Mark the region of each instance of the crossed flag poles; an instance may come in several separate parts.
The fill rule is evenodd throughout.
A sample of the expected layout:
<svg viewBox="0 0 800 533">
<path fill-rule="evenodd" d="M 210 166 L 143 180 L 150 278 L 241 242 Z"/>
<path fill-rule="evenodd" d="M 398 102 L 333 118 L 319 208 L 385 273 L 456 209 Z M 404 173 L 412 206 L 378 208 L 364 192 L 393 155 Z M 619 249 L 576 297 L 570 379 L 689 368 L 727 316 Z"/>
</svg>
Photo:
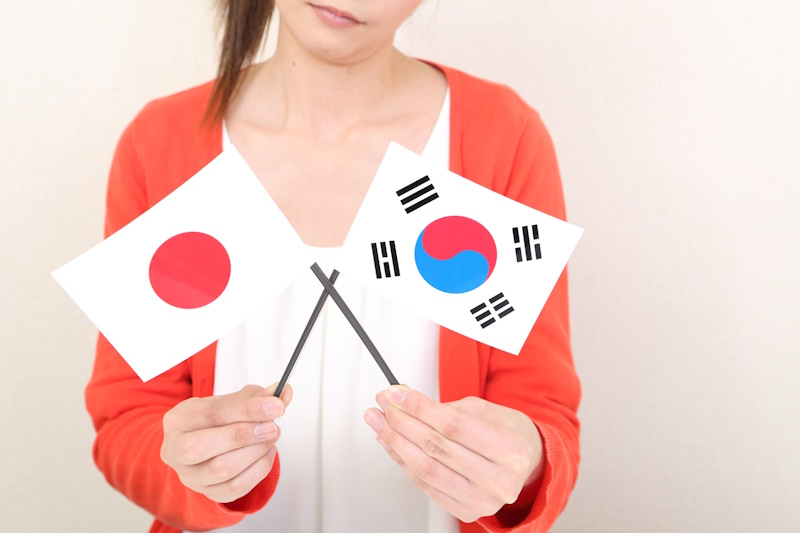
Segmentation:
<svg viewBox="0 0 800 533">
<path fill-rule="evenodd" d="M 334 286 L 339 274 L 338 270 L 333 270 L 331 275 L 328 279 L 316 262 L 310 268 L 323 286 L 323 291 L 302 334 L 278 385 L 274 394 L 275 397 L 279 397 L 308 338 L 329 294 L 330 295 L 372 356 L 391 385 L 395 385 L 399 383 L 380 354 L 376 347 Z"/>
</svg>

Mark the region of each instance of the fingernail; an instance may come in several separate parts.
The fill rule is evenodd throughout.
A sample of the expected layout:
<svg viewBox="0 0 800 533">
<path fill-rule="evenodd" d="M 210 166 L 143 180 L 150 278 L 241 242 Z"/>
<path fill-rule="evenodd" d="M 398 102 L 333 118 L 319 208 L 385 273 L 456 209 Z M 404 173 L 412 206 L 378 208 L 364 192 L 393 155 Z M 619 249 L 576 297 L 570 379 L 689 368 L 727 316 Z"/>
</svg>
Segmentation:
<svg viewBox="0 0 800 533">
<path fill-rule="evenodd" d="M 390 401 L 395 404 L 402 404 L 406 398 L 407 394 L 405 390 L 397 386 L 393 386 L 389 388 L 387 393 Z"/>
<path fill-rule="evenodd" d="M 257 438 L 267 439 L 272 437 L 277 434 L 277 426 L 272 422 L 265 422 L 257 424 L 254 428 L 254 433 Z"/>
<path fill-rule="evenodd" d="M 277 399 L 271 399 L 264 402 L 263 407 L 264 413 L 268 416 L 274 418 L 278 417 L 282 415 L 284 411 L 283 405 L 281 401 Z"/>
<path fill-rule="evenodd" d="M 378 437 L 376 440 L 387 452 L 391 453 L 393 451 L 392 450 L 383 440 Z"/>
<path fill-rule="evenodd" d="M 364 419 L 373 430 L 378 431 L 383 427 L 383 421 L 381 417 L 372 411 L 367 411 L 364 416 Z"/>
</svg>

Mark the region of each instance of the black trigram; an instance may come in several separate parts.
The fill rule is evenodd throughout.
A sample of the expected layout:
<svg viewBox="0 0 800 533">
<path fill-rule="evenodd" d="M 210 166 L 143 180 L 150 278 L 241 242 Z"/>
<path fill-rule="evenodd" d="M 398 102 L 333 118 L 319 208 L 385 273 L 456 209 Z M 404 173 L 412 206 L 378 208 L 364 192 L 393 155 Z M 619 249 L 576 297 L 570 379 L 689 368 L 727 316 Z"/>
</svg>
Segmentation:
<svg viewBox="0 0 800 533">
<path fill-rule="evenodd" d="M 433 184 L 430 182 L 430 178 L 427 175 L 422 178 L 396 191 L 396 194 L 400 197 L 401 203 L 407 213 L 410 213 L 434 200 L 440 196 L 435 192 Z"/>
<path fill-rule="evenodd" d="M 373 243 L 371 245 L 374 263 L 375 271 L 377 279 L 394 277 L 400 276 L 399 266 L 396 252 L 395 241 L 389 241 L 387 246 L 387 242 Z"/>
<path fill-rule="evenodd" d="M 535 241 L 539 239 L 538 226 L 535 224 L 530 227 L 531 232 L 527 226 L 521 228 L 522 239 L 522 243 L 520 243 L 520 228 L 513 228 L 513 233 L 514 243 L 518 245 L 515 250 L 516 252 L 516 262 L 523 262 L 523 248 L 524 246 L 525 261 L 532 261 L 531 240 Z M 537 260 L 542 258 L 540 244 L 536 242 L 533 247 L 533 252 Z"/>
<path fill-rule="evenodd" d="M 515 310 L 510 304 L 508 300 L 502 292 L 489 299 L 488 303 L 483 303 L 470 310 L 471 313 L 483 329 L 496 322 L 495 316 L 500 320 Z"/>
</svg>

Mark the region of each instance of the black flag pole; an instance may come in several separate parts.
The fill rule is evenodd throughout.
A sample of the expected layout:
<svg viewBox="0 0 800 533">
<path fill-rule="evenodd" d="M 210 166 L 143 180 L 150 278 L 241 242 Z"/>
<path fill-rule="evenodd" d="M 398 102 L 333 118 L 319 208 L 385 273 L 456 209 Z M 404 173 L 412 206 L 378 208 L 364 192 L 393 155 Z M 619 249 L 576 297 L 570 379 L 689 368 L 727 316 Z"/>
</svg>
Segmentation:
<svg viewBox="0 0 800 533">
<path fill-rule="evenodd" d="M 280 381 L 278 386 L 274 394 L 275 397 L 279 397 L 308 338 L 320 314 L 329 293 L 327 289 L 324 288 L 301 336 Z M 332 287 L 338 277 L 339 273 L 335 268 L 331 274 L 328 280 Z"/>
<path fill-rule="evenodd" d="M 331 297 L 340 309 L 380 368 L 391 385 L 395 385 L 399 384 L 371 340 L 331 282 L 325 276 L 318 264 L 314 263 L 311 267 L 312 270 Z"/>
</svg>

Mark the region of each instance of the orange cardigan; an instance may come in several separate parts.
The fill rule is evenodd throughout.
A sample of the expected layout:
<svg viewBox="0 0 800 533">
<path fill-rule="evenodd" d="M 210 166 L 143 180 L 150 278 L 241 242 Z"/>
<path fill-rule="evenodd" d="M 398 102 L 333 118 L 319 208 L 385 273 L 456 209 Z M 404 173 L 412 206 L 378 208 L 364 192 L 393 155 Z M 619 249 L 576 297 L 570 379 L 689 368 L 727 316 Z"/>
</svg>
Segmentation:
<svg viewBox="0 0 800 533">
<path fill-rule="evenodd" d="M 461 524 L 461 533 L 491 531 L 546 532 L 564 508 L 576 480 L 579 457 L 577 408 L 580 398 L 580 385 L 573 367 L 569 335 L 567 280 L 564 272 L 539 317 L 521 353 L 516 357 L 441 328 L 439 352 L 440 397 L 443 403 L 471 395 L 520 410 L 536 423 L 544 442 L 546 467 L 541 486 L 524 489 L 517 502 L 473 524 Z M 92 376 L 84 396 L 97 433 L 93 451 L 95 462 L 110 484 L 156 517 L 151 532 L 170 533 L 182 530 L 205 530 L 231 525 L 266 505 L 274 492 L 280 475 L 279 455 L 270 474 L 246 496 L 229 504 L 219 504 L 183 486 L 174 471 L 161 461 L 162 416 L 184 398 L 212 395 L 215 363 L 215 343 L 145 384 L 100 334 Z M 508 88 L 474 78 L 456 70 L 438 66 L 447 76 L 451 95 L 450 170 L 534 208 L 563 219 L 565 214 L 561 184 L 552 142 L 537 113 Z M 107 190 L 106 237 L 124 226 L 200 170 L 221 152 L 221 126 L 207 132 L 199 126 L 210 91 L 210 83 L 149 103 L 123 132 L 114 156 Z"/>
</svg>

